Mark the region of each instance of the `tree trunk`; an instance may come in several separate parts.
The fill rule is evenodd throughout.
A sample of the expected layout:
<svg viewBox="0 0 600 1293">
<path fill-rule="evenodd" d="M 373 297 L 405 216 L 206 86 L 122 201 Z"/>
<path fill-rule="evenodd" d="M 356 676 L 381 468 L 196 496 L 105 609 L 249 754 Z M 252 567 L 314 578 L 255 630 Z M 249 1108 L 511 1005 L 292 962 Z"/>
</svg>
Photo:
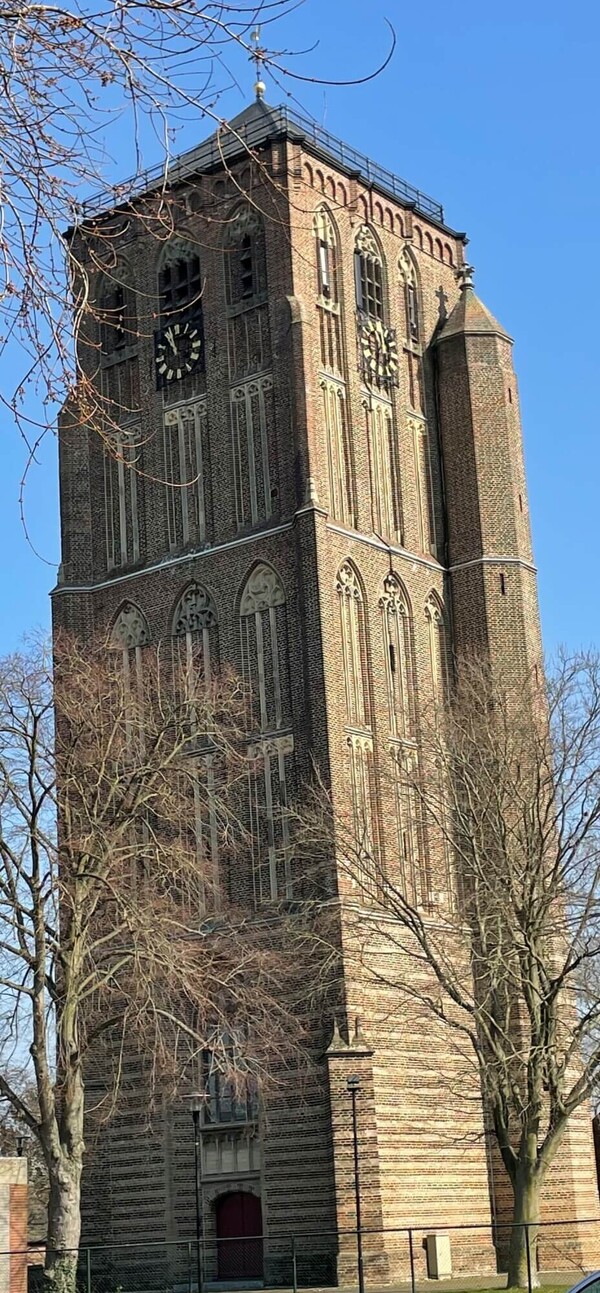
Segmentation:
<svg viewBox="0 0 600 1293">
<path fill-rule="evenodd" d="M 540 1182 L 536 1164 L 530 1160 L 519 1161 L 513 1185 L 514 1202 L 513 1221 L 509 1247 L 508 1268 L 508 1288 L 518 1288 L 539 1287 L 537 1255 L 537 1240 L 539 1221 L 540 1193 Z"/>
<path fill-rule="evenodd" d="M 80 1160 L 73 1160 L 64 1155 L 56 1167 L 50 1170 L 50 1188 L 48 1206 L 48 1236 L 45 1267 L 45 1276 L 54 1293 L 75 1293 L 77 1268 L 81 1226 L 80 1199 L 82 1165 Z"/>
</svg>

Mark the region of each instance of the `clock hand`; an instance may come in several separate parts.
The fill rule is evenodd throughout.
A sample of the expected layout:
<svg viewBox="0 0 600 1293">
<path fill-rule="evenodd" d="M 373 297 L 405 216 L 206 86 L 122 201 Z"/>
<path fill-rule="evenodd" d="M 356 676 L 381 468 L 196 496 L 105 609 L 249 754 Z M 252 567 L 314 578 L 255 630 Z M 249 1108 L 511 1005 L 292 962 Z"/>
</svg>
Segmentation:
<svg viewBox="0 0 600 1293">
<path fill-rule="evenodd" d="M 169 343 L 174 354 L 178 353 L 177 352 L 171 329 L 170 329 L 165 332 L 165 338 Z"/>
</svg>

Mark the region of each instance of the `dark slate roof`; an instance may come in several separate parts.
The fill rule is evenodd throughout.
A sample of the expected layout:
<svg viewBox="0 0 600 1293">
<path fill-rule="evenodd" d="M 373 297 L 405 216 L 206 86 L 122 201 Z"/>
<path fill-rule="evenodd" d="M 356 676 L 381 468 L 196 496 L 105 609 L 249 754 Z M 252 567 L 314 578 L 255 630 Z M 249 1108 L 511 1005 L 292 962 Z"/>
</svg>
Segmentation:
<svg viewBox="0 0 600 1293">
<path fill-rule="evenodd" d="M 461 286 L 460 298 L 444 324 L 437 337 L 438 344 L 460 334 L 467 335 L 487 334 L 499 336 L 509 341 L 513 340 L 477 296 L 469 282 Z"/>
<path fill-rule="evenodd" d="M 330 134 L 324 128 L 292 111 L 287 105 L 274 108 L 259 98 L 229 122 L 224 123 L 205 140 L 176 159 L 168 168 L 168 183 L 177 184 L 197 173 L 208 172 L 219 168 L 224 160 L 231 161 L 249 148 L 258 148 L 274 138 L 285 138 L 302 143 L 309 153 L 331 163 L 341 172 L 351 175 L 385 195 L 416 210 L 433 223 L 445 229 L 443 207 L 432 198 Z M 129 180 L 94 195 L 83 204 L 82 214 L 84 218 L 110 211 L 164 183 L 164 168 L 159 165 Z"/>
</svg>

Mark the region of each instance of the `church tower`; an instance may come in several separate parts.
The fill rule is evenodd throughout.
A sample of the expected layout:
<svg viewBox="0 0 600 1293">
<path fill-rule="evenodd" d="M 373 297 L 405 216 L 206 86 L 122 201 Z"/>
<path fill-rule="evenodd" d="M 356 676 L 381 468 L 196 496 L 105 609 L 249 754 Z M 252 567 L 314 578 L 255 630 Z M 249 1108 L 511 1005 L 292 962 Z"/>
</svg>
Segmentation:
<svg viewBox="0 0 600 1293">
<path fill-rule="evenodd" d="M 347 808 L 371 852 L 422 905 L 445 901 L 444 884 L 433 894 L 426 844 L 395 787 L 394 769 L 415 750 L 419 708 L 447 691 L 454 656 L 486 651 L 495 667 L 525 677 L 541 656 L 512 342 L 474 293 L 464 259 L 465 236 L 449 227 L 440 204 L 285 107 L 272 109 L 261 99 L 178 161 L 170 174 L 173 226 L 158 237 L 147 212 L 161 175 L 151 176 L 115 208 L 110 196 L 85 212 L 84 225 L 110 228 L 115 263 L 95 274 L 94 291 L 107 322 L 88 342 L 81 360 L 112 406 L 112 451 L 68 413 L 60 429 L 62 564 L 53 599 L 55 625 L 79 636 L 99 632 L 141 660 L 145 645 L 180 638 L 202 650 L 205 670 L 231 663 L 250 683 L 257 703 L 247 741 L 254 756 L 248 787 L 248 818 L 253 828 L 251 907 L 294 896 L 297 880 L 286 809 L 316 762 L 336 806 Z M 417 1273 L 422 1274 L 422 1233 L 468 1222 L 483 1229 L 451 1234 L 453 1269 L 491 1270 L 499 1193 L 479 1099 L 461 1103 L 451 1052 L 364 981 L 340 921 L 342 980 L 338 1018 L 323 1018 L 314 1042 L 319 1078 L 279 1101 L 265 1115 L 214 1084 L 202 1126 L 201 1186 L 207 1279 L 257 1279 L 290 1285 L 293 1235 L 301 1283 L 353 1280 L 355 1263 L 351 1111 L 347 1079 L 357 1077 L 366 1268 L 377 1281 L 409 1277 L 408 1225 L 418 1229 Z M 113 1122 L 87 1167 L 87 1241 L 118 1243 L 164 1239 L 183 1246 L 194 1237 L 194 1168 L 188 1113 L 166 1109 L 148 1139 L 134 1110 Z M 558 1170 L 550 1209 L 556 1217 L 598 1214 L 590 1130 L 581 1122 Z M 224 1237 L 246 1234 L 263 1240 L 229 1247 Z"/>
</svg>

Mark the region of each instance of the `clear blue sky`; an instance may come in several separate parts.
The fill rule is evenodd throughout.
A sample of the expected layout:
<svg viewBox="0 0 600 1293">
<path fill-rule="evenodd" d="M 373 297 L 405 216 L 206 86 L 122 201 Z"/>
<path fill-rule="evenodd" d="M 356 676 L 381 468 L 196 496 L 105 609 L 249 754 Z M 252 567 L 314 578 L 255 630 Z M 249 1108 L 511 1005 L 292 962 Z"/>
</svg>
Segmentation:
<svg viewBox="0 0 600 1293">
<path fill-rule="evenodd" d="M 600 7 L 591 0 L 576 0 L 567 6 L 557 0 L 505 0 L 498 6 L 467 0 L 453 6 L 439 0 L 416 6 L 393 0 L 308 0 L 286 23 L 264 31 L 265 39 L 297 49 L 319 42 L 314 53 L 293 61 L 293 68 L 322 78 L 358 75 L 376 64 L 387 47 L 386 15 L 394 24 L 399 42 L 392 64 L 378 79 L 352 90 L 288 82 L 301 107 L 327 128 L 443 202 L 449 224 L 468 231 L 478 293 L 515 339 L 515 360 L 520 382 L 527 468 L 546 649 L 564 641 L 570 648 L 598 643 L 600 626 L 595 558 L 600 462 L 594 359 L 598 344 L 600 189 L 597 88 L 600 47 Z M 49 621 L 48 591 L 54 580 L 58 555 L 55 442 L 48 437 L 25 493 L 27 522 L 40 559 L 28 547 L 19 516 L 18 492 L 25 461 L 23 447 L 3 414 L 0 486 L 0 536 L 3 565 L 0 652 L 11 648 L 25 631 Z M 222 102 L 222 111 L 234 116 L 251 96 L 252 71 L 238 53 L 231 63 L 245 93 L 232 89 Z M 185 148 L 208 132 L 205 121 L 187 127 L 180 143 Z M 126 152 L 115 157 L 111 178 L 132 170 Z M 272 104 L 282 101 L 286 93 L 269 83 L 267 97 Z M 150 145 L 145 161 L 158 160 Z"/>
</svg>

